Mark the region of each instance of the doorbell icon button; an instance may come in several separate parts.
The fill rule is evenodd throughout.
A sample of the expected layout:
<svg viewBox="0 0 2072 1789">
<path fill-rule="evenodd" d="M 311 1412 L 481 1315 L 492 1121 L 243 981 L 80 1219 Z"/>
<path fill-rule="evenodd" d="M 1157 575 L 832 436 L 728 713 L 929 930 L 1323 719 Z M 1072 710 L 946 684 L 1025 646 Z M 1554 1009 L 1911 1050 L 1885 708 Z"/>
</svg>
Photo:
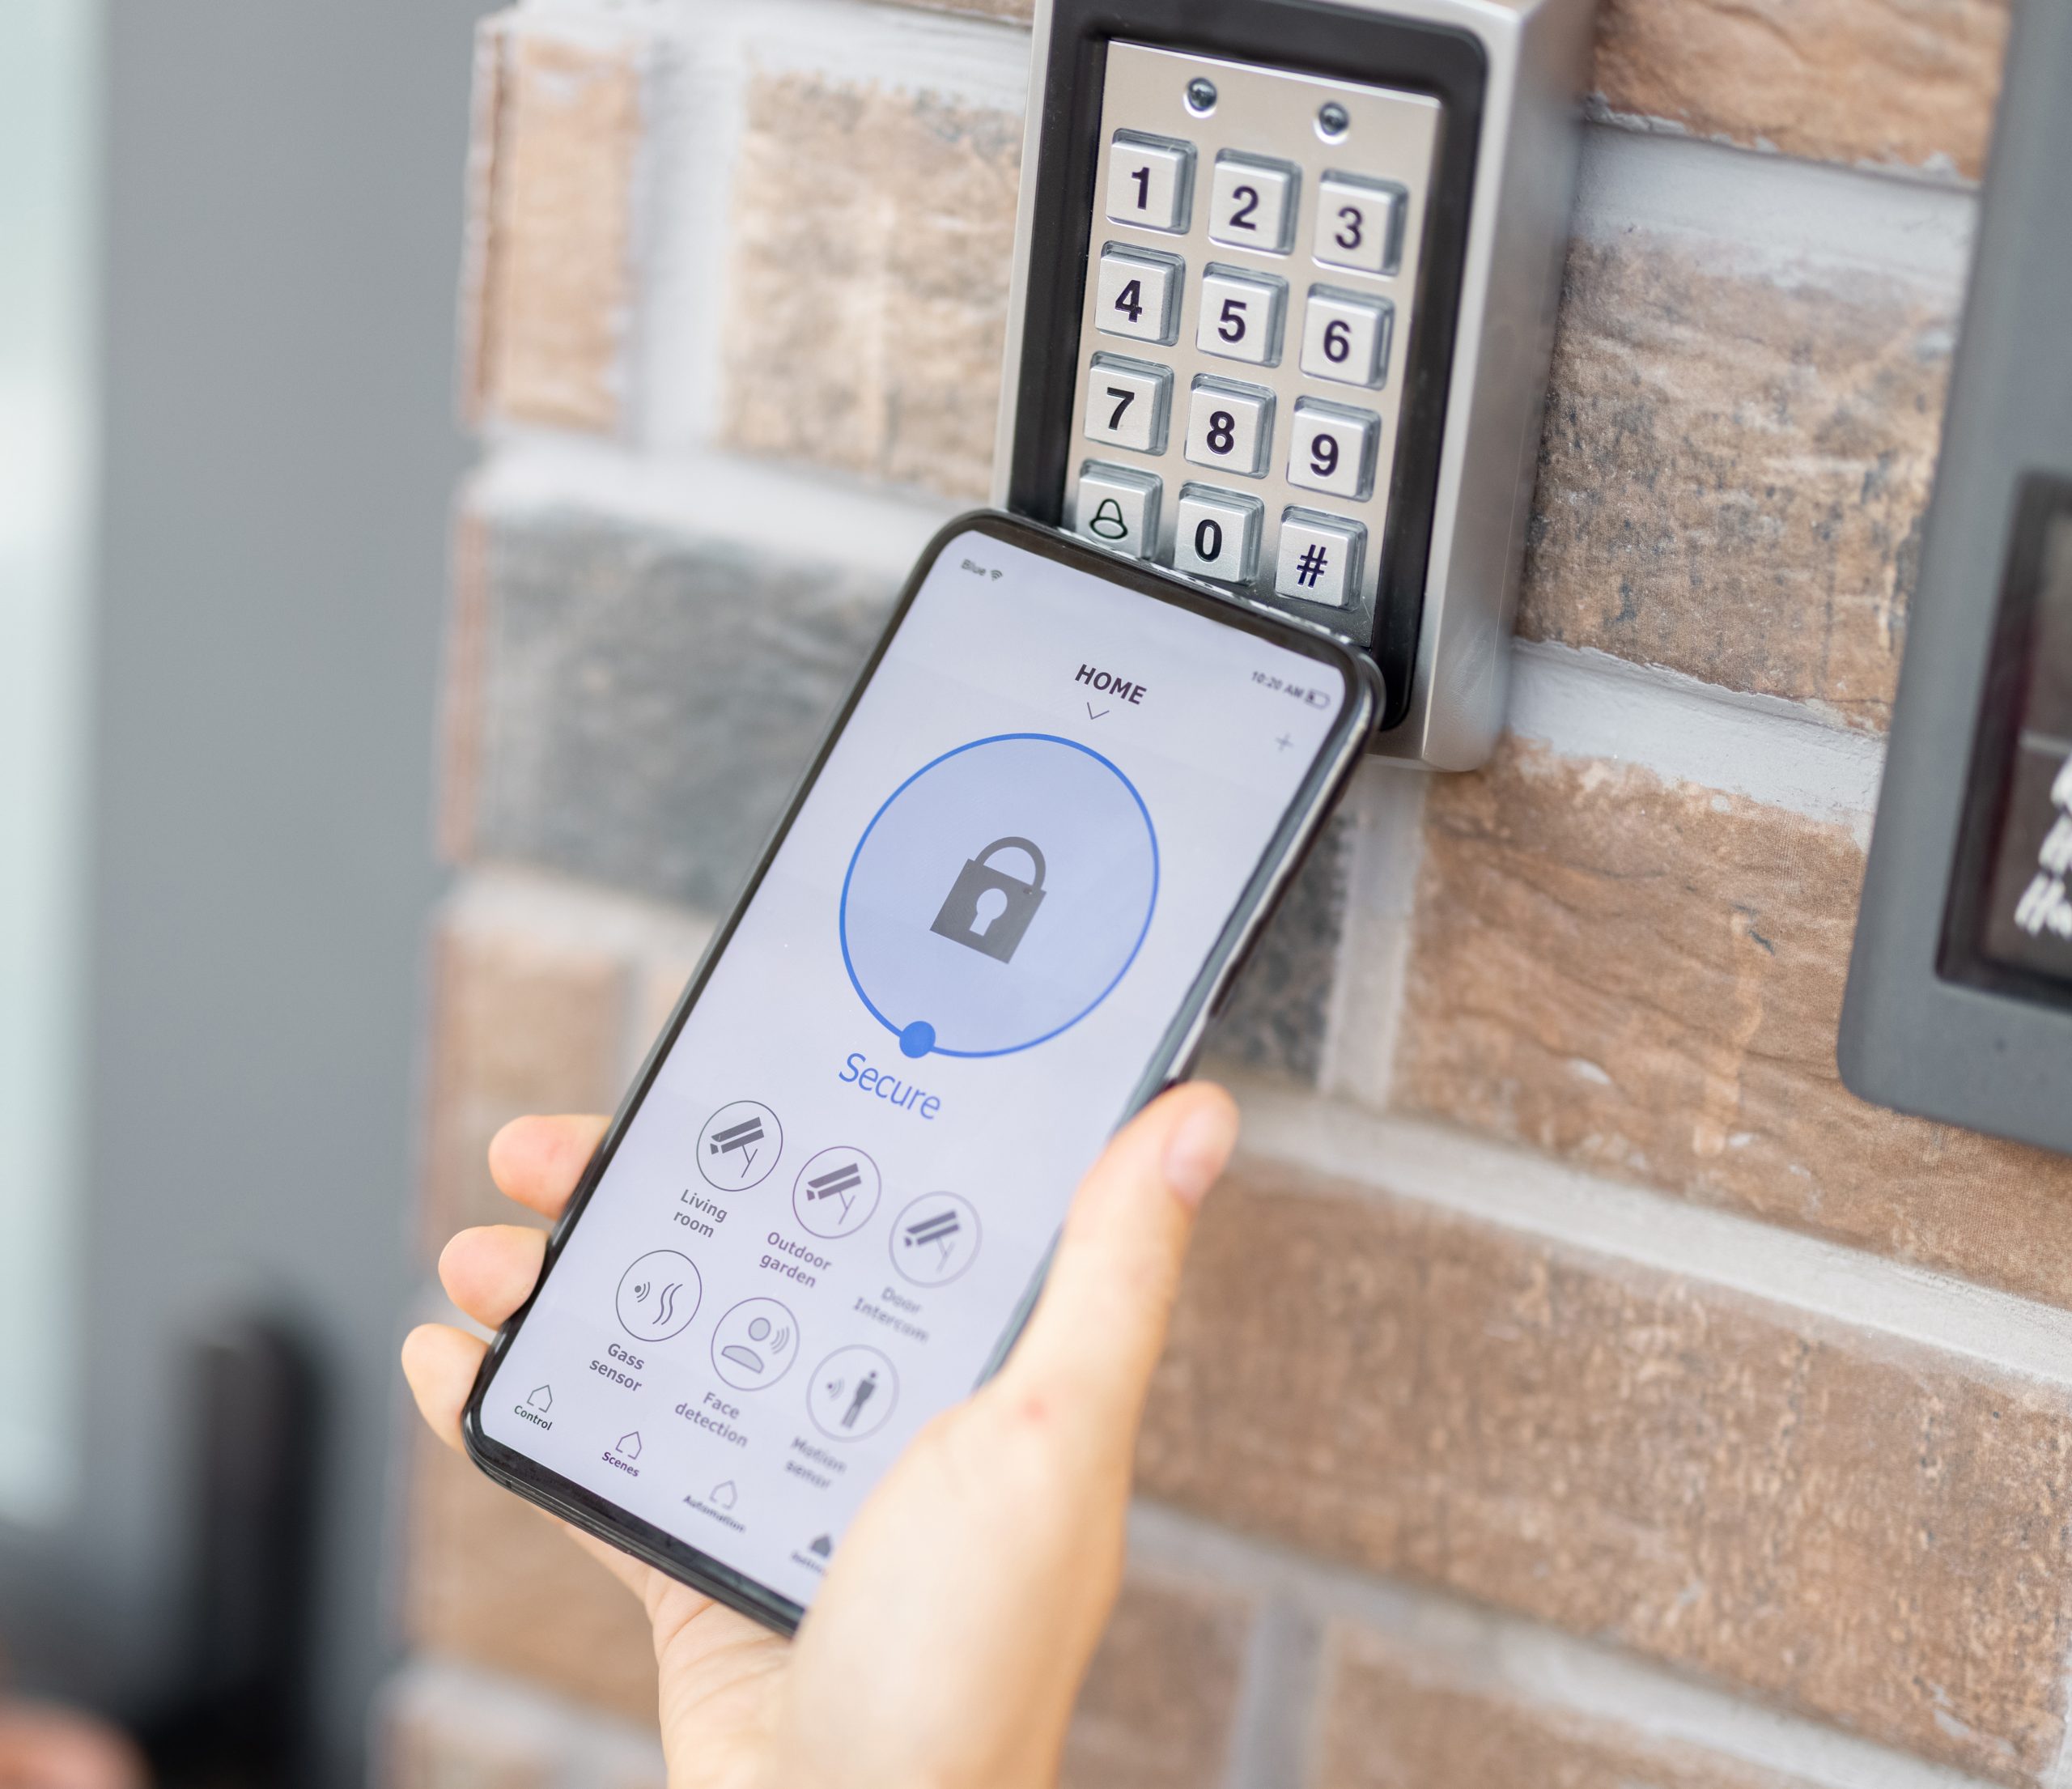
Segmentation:
<svg viewBox="0 0 2072 1789">
<path fill-rule="evenodd" d="M 1044 898 L 1047 872 L 1042 852 L 1029 839 L 1010 836 L 996 839 L 964 865 L 931 928 L 932 932 L 1004 964 L 1009 963 Z M 1024 882 L 992 865 L 991 858 L 1010 849 L 1025 853 L 1034 865 L 1034 881 Z"/>
</svg>

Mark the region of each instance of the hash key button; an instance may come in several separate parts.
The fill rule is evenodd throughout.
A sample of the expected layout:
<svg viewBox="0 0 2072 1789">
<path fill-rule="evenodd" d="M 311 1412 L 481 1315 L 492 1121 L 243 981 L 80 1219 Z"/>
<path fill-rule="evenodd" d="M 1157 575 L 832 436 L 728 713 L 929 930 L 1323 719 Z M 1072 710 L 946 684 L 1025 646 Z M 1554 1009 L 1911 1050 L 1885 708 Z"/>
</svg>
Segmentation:
<svg viewBox="0 0 2072 1789">
<path fill-rule="evenodd" d="M 1283 513 L 1275 586 L 1279 596 L 1342 609 L 1349 606 L 1356 598 L 1366 531 L 1362 525 L 1327 514 L 1293 508 Z"/>
</svg>

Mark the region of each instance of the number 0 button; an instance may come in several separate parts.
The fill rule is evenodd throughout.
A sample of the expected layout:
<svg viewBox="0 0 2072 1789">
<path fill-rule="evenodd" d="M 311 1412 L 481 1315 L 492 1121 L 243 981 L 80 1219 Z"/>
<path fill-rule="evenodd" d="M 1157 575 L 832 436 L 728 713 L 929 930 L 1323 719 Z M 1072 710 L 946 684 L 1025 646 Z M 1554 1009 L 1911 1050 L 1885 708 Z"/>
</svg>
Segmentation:
<svg viewBox="0 0 2072 1789">
<path fill-rule="evenodd" d="M 1326 174 L 1319 182 L 1314 253 L 1317 261 L 1377 274 L 1394 274 L 1399 269 L 1405 194 L 1403 188 L 1389 183 L 1364 181 L 1341 174 Z"/>
<path fill-rule="evenodd" d="M 1356 501 L 1363 501 L 1371 495 L 1381 419 L 1373 414 L 1301 399 L 1293 414 L 1288 482 Z"/>
<path fill-rule="evenodd" d="M 1200 377 L 1193 385 L 1185 453 L 1190 462 L 1253 478 L 1263 474 L 1271 438 L 1274 397 L 1264 389 Z"/>
<path fill-rule="evenodd" d="M 1314 378 L 1372 388 L 1385 383 L 1393 308 L 1389 301 L 1318 287 L 1311 290 L 1306 310 L 1301 363 L 1302 372 Z"/>
<path fill-rule="evenodd" d="M 1202 353 L 1259 365 L 1276 365 L 1280 359 L 1286 286 L 1278 280 L 1242 274 L 1230 269 L 1210 266 L 1201 280 L 1200 312 L 1196 346 Z"/>
<path fill-rule="evenodd" d="M 1193 483 L 1182 488 L 1178 508 L 1174 565 L 1181 571 L 1232 584 L 1248 582 L 1255 574 L 1264 507 L 1257 499 Z"/>
<path fill-rule="evenodd" d="M 1162 454 L 1166 444 L 1172 375 L 1169 368 L 1097 354 L 1089 369 L 1085 432 L 1090 440 L 1149 454 Z"/>
<path fill-rule="evenodd" d="M 1183 277 L 1182 263 L 1175 257 L 1111 247 L 1104 249 L 1100 263 L 1097 292 L 1097 327 L 1105 333 L 1152 343 L 1169 344 L 1176 340 L 1179 296 Z"/>
</svg>

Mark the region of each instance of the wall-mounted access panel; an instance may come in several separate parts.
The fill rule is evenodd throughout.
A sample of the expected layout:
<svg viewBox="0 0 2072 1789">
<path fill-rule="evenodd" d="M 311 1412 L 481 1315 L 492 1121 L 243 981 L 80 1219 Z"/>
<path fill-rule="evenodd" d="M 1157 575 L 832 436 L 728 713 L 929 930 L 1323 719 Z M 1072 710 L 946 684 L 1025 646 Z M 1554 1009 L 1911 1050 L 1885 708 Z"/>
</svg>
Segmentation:
<svg viewBox="0 0 2072 1789">
<path fill-rule="evenodd" d="M 1989 1132 L 2072 1152 L 2072 232 L 2066 229 L 2066 176 L 2072 162 L 2072 5 L 2038 4 L 2018 8 L 1938 474 L 1916 592 L 1841 1030 L 1840 1061 L 1845 1081 L 1863 1098 Z"/>
<path fill-rule="evenodd" d="M 1586 62 L 1594 0 L 1051 0 L 1038 6 L 996 496 L 1004 506 L 1192 578 L 1264 601 L 1352 636 L 1377 660 L 1388 692 L 1377 750 L 1445 768 L 1471 768 L 1487 754 L 1503 721 L 1510 625 L 1521 567 L 1577 157 L 1577 96 Z"/>
</svg>

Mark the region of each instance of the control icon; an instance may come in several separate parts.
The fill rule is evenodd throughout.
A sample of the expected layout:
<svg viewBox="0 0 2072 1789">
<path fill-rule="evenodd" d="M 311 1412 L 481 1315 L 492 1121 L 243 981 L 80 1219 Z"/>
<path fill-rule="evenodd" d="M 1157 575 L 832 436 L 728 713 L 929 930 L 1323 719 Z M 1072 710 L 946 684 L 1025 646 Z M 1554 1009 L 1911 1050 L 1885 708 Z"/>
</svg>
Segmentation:
<svg viewBox="0 0 2072 1789">
<path fill-rule="evenodd" d="M 665 1341 L 681 1332 L 693 1319 L 702 1298 L 702 1280 L 694 1263 L 678 1251 L 663 1250 L 652 1251 L 635 1260 L 623 1274 L 617 1293 L 616 1310 L 621 1325 L 635 1339 L 653 1342 Z"/>
<path fill-rule="evenodd" d="M 1045 895 L 1046 865 L 1038 847 L 1026 839 L 1010 835 L 996 840 L 965 864 L 931 927 L 931 932 L 1005 964 L 1011 962 Z M 1034 880 L 1025 882 L 994 866 L 990 860 L 1009 848 L 1025 853 L 1033 865 Z"/>
<path fill-rule="evenodd" d="M 949 1284 L 966 1270 L 978 1253 L 982 1234 L 978 1213 L 969 1200 L 955 1193 L 937 1192 L 922 1196 L 910 1203 L 894 1221 L 890 1245 L 892 1264 L 902 1277 L 915 1284 L 932 1288 Z"/>
<path fill-rule="evenodd" d="M 834 1351 L 818 1365 L 809 1390 L 809 1410 L 817 1427 L 830 1438 L 846 1442 L 863 1439 L 881 1429 L 891 1417 L 898 1400 L 898 1379 L 891 1362 L 878 1350 L 862 1345 L 851 1345 Z"/>
<path fill-rule="evenodd" d="M 740 1191 L 758 1185 L 774 1169 L 783 1149 L 782 1129 L 773 1111 L 759 1103 L 744 1099 L 724 1107 L 707 1121 L 699 1139 L 696 1156 L 700 1172 L 709 1183 L 723 1190 Z"/>
<path fill-rule="evenodd" d="M 881 1178 L 874 1161 L 862 1151 L 847 1147 L 824 1149 L 807 1161 L 796 1180 L 792 1205 L 799 1223 L 816 1236 L 833 1240 L 851 1234 L 868 1222 L 877 1209 L 881 1191 Z"/>
<path fill-rule="evenodd" d="M 780 1379 L 796 1358 L 799 1341 L 797 1321 L 786 1307 L 772 1298 L 753 1298 L 737 1304 L 720 1319 L 715 1328 L 711 1356 L 715 1370 L 728 1386 L 744 1392 L 759 1391 Z"/>
<path fill-rule="evenodd" d="M 553 1398 L 550 1385 L 542 1384 L 530 1393 L 526 1401 L 533 1408 L 544 1413 L 552 1409 Z"/>
</svg>

